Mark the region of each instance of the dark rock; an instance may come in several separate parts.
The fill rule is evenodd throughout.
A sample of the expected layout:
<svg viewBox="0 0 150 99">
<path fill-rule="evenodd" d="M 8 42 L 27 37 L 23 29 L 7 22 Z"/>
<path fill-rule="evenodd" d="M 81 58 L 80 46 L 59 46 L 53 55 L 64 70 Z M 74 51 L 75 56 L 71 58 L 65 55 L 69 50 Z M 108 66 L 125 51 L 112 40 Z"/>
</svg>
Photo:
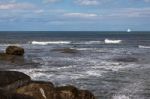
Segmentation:
<svg viewBox="0 0 150 99">
<path fill-rule="evenodd" d="M 9 90 L 10 91 L 23 86 L 27 84 L 31 81 L 29 76 L 28 76 L 23 73 L 14 71 L 0 71 L 0 89 L 3 90 Z"/>
<path fill-rule="evenodd" d="M 77 88 L 73 86 L 69 86 L 71 85 L 67 86 L 56 87 L 56 91 L 60 98 L 61 99 L 79 99 L 79 93 L 77 92 L 79 92 Z"/>
<path fill-rule="evenodd" d="M 137 58 L 131 57 L 122 57 L 114 59 L 115 61 L 122 62 L 137 62 L 139 60 Z"/>
<path fill-rule="evenodd" d="M 68 48 L 63 48 L 61 49 L 54 49 L 51 51 L 58 51 L 62 53 L 77 53 L 77 50 L 76 49 Z"/>
<path fill-rule="evenodd" d="M 13 55 L 9 55 L 5 53 L 0 53 L 0 60 L 11 60 L 15 59 L 15 56 Z"/>
<path fill-rule="evenodd" d="M 56 96 L 53 84 L 49 82 L 38 82 L 40 81 L 37 82 L 33 81 L 35 82 L 31 82 L 31 83 L 27 85 L 17 89 L 16 92 L 18 94 L 22 94 L 33 97 L 36 99 L 60 99 L 56 97 L 58 96 Z"/>
<path fill-rule="evenodd" d="M 25 75 L 24 73 L 13 71 L 0 71 L 0 99 L 95 99 L 93 94 L 88 91 L 84 90 L 78 90 L 76 87 L 69 85 L 68 86 L 54 87 L 53 83 L 49 82 L 37 81 L 31 81 L 29 76 Z"/>
<path fill-rule="evenodd" d="M 0 99 L 36 99 L 34 98 L 33 97 L 20 94 L 12 93 L 7 92 L 9 91 L 4 91 L 0 90 Z"/>
<path fill-rule="evenodd" d="M 90 91 L 86 90 L 79 90 L 79 99 L 95 99 L 95 97 Z"/>
<path fill-rule="evenodd" d="M 24 57 L 21 56 L 11 55 L 4 53 L 0 53 L 0 60 L 7 61 L 8 61 L 12 63 L 24 63 L 25 59 L 24 61 Z"/>
<path fill-rule="evenodd" d="M 14 46 L 8 46 L 6 49 L 6 54 L 13 55 L 17 55 L 22 56 L 24 53 L 24 49 L 20 47 Z"/>
</svg>

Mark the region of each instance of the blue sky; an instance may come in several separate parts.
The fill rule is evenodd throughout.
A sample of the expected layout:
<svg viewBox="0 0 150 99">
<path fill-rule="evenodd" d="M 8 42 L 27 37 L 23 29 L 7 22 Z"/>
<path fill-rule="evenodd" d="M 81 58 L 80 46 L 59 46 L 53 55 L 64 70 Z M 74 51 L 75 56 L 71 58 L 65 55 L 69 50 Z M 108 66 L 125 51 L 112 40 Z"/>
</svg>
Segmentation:
<svg viewBox="0 0 150 99">
<path fill-rule="evenodd" d="M 150 0 L 0 0 L 0 31 L 124 31 L 128 29 L 129 28 L 134 31 L 150 31 Z"/>
</svg>

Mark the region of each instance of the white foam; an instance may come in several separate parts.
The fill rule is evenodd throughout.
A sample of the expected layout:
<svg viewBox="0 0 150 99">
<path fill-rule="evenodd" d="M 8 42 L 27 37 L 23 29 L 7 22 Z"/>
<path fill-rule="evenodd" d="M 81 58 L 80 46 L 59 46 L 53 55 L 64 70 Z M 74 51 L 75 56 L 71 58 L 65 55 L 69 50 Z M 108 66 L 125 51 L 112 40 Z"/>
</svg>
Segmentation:
<svg viewBox="0 0 150 99">
<path fill-rule="evenodd" d="M 122 40 L 115 40 L 105 39 L 105 43 L 108 44 L 117 44 L 122 42 Z"/>
<path fill-rule="evenodd" d="M 68 41 L 32 41 L 31 44 L 38 45 L 42 45 L 55 44 L 70 44 L 72 42 Z"/>
<path fill-rule="evenodd" d="M 115 95 L 111 98 L 114 99 L 130 99 L 129 96 L 123 95 Z"/>
<path fill-rule="evenodd" d="M 72 44 L 88 44 L 86 45 L 91 44 L 102 44 L 102 41 L 83 41 L 79 42 L 75 42 Z"/>
<path fill-rule="evenodd" d="M 150 48 L 150 46 L 146 46 L 140 45 L 137 47 L 141 48 L 145 48 L 146 49 Z"/>
<path fill-rule="evenodd" d="M 98 77 L 102 76 L 102 73 L 104 72 L 100 71 L 102 72 L 94 70 L 88 70 L 90 71 L 86 71 L 86 74 L 89 76 L 93 76 Z"/>
</svg>

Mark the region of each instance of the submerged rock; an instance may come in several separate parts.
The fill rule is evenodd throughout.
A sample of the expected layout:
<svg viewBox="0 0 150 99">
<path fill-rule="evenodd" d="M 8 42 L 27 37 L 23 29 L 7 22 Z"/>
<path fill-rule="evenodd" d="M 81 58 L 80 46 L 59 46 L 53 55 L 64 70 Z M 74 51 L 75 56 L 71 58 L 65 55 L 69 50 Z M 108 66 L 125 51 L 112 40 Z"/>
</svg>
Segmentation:
<svg viewBox="0 0 150 99">
<path fill-rule="evenodd" d="M 54 49 L 51 51 L 58 51 L 62 53 L 77 53 L 77 50 L 76 49 L 68 48 L 63 48 L 61 49 Z"/>
<path fill-rule="evenodd" d="M 15 89 L 23 86 L 27 84 L 31 81 L 30 77 L 24 74 L 24 73 L 13 71 L 0 71 L 0 89 L 3 90 L 10 90 L 8 91 L 13 90 Z"/>
<path fill-rule="evenodd" d="M 139 60 L 137 58 L 131 57 L 122 57 L 114 59 L 115 61 L 122 62 L 137 62 Z"/>
<path fill-rule="evenodd" d="M 20 47 L 16 46 L 8 46 L 6 49 L 6 54 L 12 55 L 16 55 L 23 56 L 24 54 L 24 49 Z"/>
</svg>

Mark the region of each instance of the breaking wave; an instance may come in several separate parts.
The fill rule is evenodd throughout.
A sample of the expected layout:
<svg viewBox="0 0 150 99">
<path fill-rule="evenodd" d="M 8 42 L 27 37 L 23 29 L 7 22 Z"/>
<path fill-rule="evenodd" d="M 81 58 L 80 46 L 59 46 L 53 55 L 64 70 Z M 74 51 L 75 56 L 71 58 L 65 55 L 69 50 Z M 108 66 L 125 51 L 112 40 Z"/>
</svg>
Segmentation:
<svg viewBox="0 0 150 99">
<path fill-rule="evenodd" d="M 150 48 L 150 46 L 146 46 L 140 45 L 137 47 L 142 48 Z"/>
<path fill-rule="evenodd" d="M 30 44 L 38 45 L 42 45 L 55 44 L 70 44 L 72 42 L 68 41 L 33 41 L 29 43 L 32 43 Z"/>
<path fill-rule="evenodd" d="M 107 44 L 117 44 L 122 42 L 122 40 L 114 40 L 106 39 L 103 41 Z"/>
</svg>

